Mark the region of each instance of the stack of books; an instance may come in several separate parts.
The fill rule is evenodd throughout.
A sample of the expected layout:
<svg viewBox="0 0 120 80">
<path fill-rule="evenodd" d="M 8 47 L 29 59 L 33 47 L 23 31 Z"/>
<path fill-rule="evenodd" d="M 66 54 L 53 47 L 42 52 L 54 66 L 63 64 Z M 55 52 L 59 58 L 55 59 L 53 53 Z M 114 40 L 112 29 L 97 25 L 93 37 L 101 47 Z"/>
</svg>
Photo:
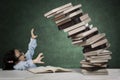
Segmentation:
<svg viewBox="0 0 120 80">
<path fill-rule="evenodd" d="M 87 13 L 83 13 L 83 10 L 81 9 L 82 5 L 80 4 L 73 6 L 72 3 L 68 3 L 68 4 L 63 5 L 48 12 L 43 15 L 48 18 L 52 18 L 56 24 L 59 30 L 63 30 L 63 31 L 68 33 L 68 35 L 67 37 L 71 39 L 73 45 L 82 46 L 83 48 L 83 50 L 84 60 L 80 61 L 81 66 L 81 70 L 83 74 L 108 74 L 107 70 L 106 69 L 108 65 L 108 61 L 112 58 L 111 57 L 112 52 L 108 50 L 107 50 L 110 46 L 110 44 L 107 39 L 105 33 L 101 33 L 99 32 L 97 27 L 95 27 L 91 24 L 89 24 L 91 20 L 91 19 Z"/>
</svg>

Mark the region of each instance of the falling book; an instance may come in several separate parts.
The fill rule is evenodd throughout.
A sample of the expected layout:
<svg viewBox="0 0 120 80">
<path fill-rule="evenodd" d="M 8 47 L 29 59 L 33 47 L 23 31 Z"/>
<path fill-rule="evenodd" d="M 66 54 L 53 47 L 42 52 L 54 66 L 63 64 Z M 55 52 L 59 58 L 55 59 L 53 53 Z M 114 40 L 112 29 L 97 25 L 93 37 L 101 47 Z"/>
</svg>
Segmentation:
<svg viewBox="0 0 120 80">
<path fill-rule="evenodd" d="M 59 20 L 55 21 L 56 24 L 60 25 L 62 25 L 58 23 L 63 22 L 66 20 L 78 15 L 82 13 L 82 10 L 78 10 L 78 11 L 72 13 L 67 16 L 66 17 Z"/>
<path fill-rule="evenodd" d="M 70 26 L 67 28 L 63 29 L 65 33 L 66 32 L 67 32 L 79 27 L 84 25 L 90 22 L 92 20 L 89 18 L 85 20 L 74 25 Z"/>
<path fill-rule="evenodd" d="M 80 34 L 76 35 L 76 37 L 84 37 L 89 35 L 97 31 L 98 31 L 97 27 L 95 27 L 90 30 Z"/>
<path fill-rule="evenodd" d="M 106 59 L 111 59 L 111 56 L 109 55 L 101 55 L 103 56 L 99 55 L 100 56 L 96 55 L 98 56 L 93 56 L 85 57 L 87 61 L 88 60 L 92 60 L 103 59 L 101 60 Z"/>
<path fill-rule="evenodd" d="M 69 37 L 70 36 L 77 33 L 86 29 L 86 27 L 84 26 L 80 26 L 82 27 L 79 27 L 68 32 Z"/>
<path fill-rule="evenodd" d="M 58 11 L 67 7 L 73 6 L 72 5 L 72 3 L 67 3 L 69 4 L 66 4 L 57 8 L 54 9 L 44 14 L 44 16 L 48 18 L 52 16 L 49 15 L 51 15 L 54 16 L 57 11 Z M 53 14 L 54 14 L 54 15 L 53 15 Z"/>
<path fill-rule="evenodd" d="M 40 66 L 42 67 L 31 68 L 27 70 L 29 71 L 36 74 L 41 73 L 49 73 L 62 72 L 71 72 L 72 70 L 60 67 L 49 66 L 43 67 L 45 66 Z"/>
<path fill-rule="evenodd" d="M 56 21 L 63 18 L 68 15 L 78 10 L 80 10 L 80 8 L 82 5 L 80 3 L 79 5 L 73 6 L 70 7 L 66 9 L 62 9 L 63 11 L 61 14 L 55 15 L 54 21 Z"/>
<path fill-rule="evenodd" d="M 87 13 L 85 14 L 79 18 L 81 19 L 79 20 L 83 21 L 88 18 L 89 18 L 88 14 Z"/>
<path fill-rule="evenodd" d="M 83 54 L 85 57 L 90 56 L 98 56 L 111 55 L 112 53 L 112 52 L 108 50 L 100 49 L 98 50 L 87 52 Z"/>
</svg>

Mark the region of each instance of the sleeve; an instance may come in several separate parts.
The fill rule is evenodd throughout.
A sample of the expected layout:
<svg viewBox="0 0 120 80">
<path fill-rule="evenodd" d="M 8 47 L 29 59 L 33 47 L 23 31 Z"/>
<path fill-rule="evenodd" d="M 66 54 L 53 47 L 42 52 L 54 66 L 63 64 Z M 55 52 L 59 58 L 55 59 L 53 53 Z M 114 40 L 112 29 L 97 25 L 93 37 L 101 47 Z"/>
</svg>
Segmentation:
<svg viewBox="0 0 120 80">
<path fill-rule="evenodd" d="M 28 49 L 25 55 L 27 60 L 32 59 L 34 52 L 34 51 L 37 46 L 36 39 L 32 39 L 31 37 L 30 42 L 28 46 Z"/>
<path fill-rule="evenodd" d="M 37 66 L 33 63 L 33 61 L 32 60 L 28 60 L 26 61 L 21 61 L 13 67 L 15 68 L 13 69 L 18 70 L 25 70 L 29 68 L 33 68 Z"/>
</svg>

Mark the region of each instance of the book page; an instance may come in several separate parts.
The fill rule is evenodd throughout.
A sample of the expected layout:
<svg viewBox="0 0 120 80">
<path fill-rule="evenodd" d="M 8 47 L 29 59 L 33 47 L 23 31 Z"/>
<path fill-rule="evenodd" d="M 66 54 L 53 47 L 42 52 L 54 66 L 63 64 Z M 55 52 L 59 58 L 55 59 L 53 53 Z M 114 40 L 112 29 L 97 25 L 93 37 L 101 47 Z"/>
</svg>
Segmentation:
<svg viewBox="0 0 120 80">
<path fill-rule="evenodd" d="M 27 70 L 33 73 L 41 73 L 52 72 L 49 68 L 48 70 L 47 68 L 42 66 L 42 67 L 31 68 Z"/>
<path fill-rule="evenodd" d="M 67 72 L 72 71 L 70 69 L 66 69 L 61 67 L 47 66 L 46 67 L 42 66 L 39 66 L 41 67 L 31 68 L 27 70 L 33 73 L 45 73 L 54 72 L 52 73 L 59 72 Z"/>
</svg>

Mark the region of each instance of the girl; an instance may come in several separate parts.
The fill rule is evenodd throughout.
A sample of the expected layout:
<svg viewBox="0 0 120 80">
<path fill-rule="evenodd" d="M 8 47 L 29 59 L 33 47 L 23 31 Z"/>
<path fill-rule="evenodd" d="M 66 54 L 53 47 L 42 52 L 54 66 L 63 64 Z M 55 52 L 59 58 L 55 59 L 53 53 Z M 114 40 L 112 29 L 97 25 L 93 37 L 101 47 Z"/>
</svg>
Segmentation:
<svg viewBox="0 0 120 80">
<path fill-rule="evenodd" d="M 30 42 L 28 46 L 28 49 L 25 55 L 22 51 L 18 50 L 20 49 L 15 49 L 8 51 L 5 55 L 3 59 L 3 65 L 2 69 L 5 70 L 14 70 L 12 69 L 20 70 L 24 70 L 30 68 L 36 67 L 36 65 L 34 64 L 38 63 L 42 64 L 45 62 L 40 61 L 44 58 L 42 53 L 40 53 L 37 57 L 37 58 L 32 60 L 33 54 L 34 56 L 34 51 L 37 45 L 36 41 L 37 35 L 34 35 L 34 29 L 32 29 L 31 32 L 31 37 Z"/>
</svg>

